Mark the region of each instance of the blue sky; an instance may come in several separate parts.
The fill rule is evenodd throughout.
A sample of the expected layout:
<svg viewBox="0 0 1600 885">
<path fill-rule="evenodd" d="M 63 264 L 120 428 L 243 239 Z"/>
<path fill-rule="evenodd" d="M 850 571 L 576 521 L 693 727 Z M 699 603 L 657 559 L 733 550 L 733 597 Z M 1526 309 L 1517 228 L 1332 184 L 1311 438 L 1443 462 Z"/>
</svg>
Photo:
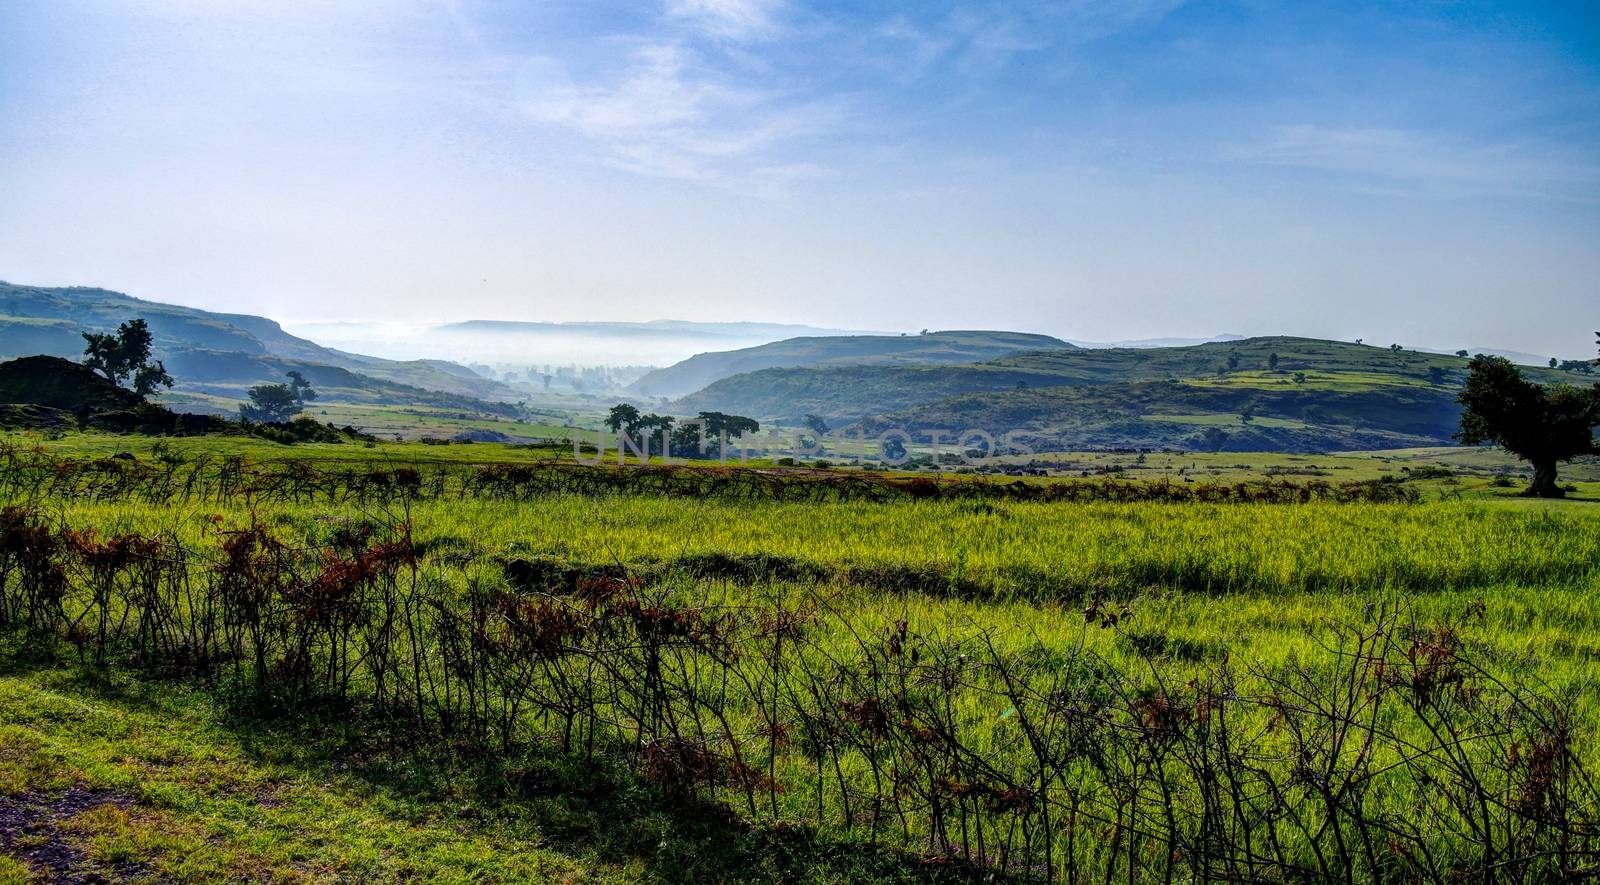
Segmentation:
<svg viewBox="0 0 1600 885">
<path fill-rule="evenodd" d="M 871 328 L 1009 327 L 1087 339 L 1281 332 L 1454 347 L 1488 345 L 1574 356 L 1588 352 L 1600 297 L 1600 5 L 1455 2 L 1369 3 L 1176 2 L 804 3 L 797 0 L 207 2 L 203 0 L 10 0 L 0 17 L 0 279 L 101 285 L 141 296 L 300 321 L 351 319 L 741 319 Z"/>
</svg>

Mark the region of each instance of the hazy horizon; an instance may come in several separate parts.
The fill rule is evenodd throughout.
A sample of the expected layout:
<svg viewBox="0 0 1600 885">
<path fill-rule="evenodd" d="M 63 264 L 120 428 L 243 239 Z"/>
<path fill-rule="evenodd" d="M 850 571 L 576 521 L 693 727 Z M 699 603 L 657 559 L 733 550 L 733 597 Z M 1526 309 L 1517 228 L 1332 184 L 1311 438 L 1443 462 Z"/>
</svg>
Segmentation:
<svg viewBox="0 0 1600 885">
<path fill-rule="evenodd" d="M 345 320 L 296 322 L 265 314 L 291 334 L 333 349 L 396 360 L 436 359 L 496 365 L 664 366 L 704 352 L 737 350 L 800 336 L 909 336 L 924 331 L 962 331 L 957 328 L 849 329 L 731 319 L 694 321 L 671 317 L 644 319 L 583 319 L 549 321 L 478 317 L 446 320 Z M 1541 353 L 1524 351 L 1491 341 L 1462 344 L 1428 339 L 1398 341 L 1381 329 L 1361 341 L 1378 348 L 1397 343 L 1406 348 L 1448 354 L 1463 349 L 1505 356 L 1527 365 L 1543 365 L 1550 357 L 1588 359 L 1581 334 L 1565 344 L 1568 349 Z M 1076 346 L 1091 348 L 1182 346 L 1255 337 L 1226 331 L 1209 334 L 1090 340 L 1048 329 L 982 327 L 974 325 L 965 330 L 1005 331 L 1049 335 Z M 520 331 L 489 331 L 458 328 L 480 323 L 529 327 Z M 1314 329 L 1298 332 L 1280 330 L 1270 335 L 1337 340 Z M 152 302 L 175 303 L 125 292 L 119 293 Z M 0 278 L 0 284 L 36 285 Z"/>
<path fill-rule="evenodd" d="M 36 285 L 95 285 L 158 301 L 268 316 L 293 327 L 360 319 L 414 326 L 464 319 L 754 321 L 846 329 L 994 328 L 1092 341 L 1284 334 L 1445 348 L 1489 346 L 1562 356 L 1589 354 L 1600 278 L 1600 18 L 1578 5 L 1523 3 L 1305 5 L 1131 0 L 1109 3 L 810 4 L 783 0 L 664 0 L 660 3 L 322 2 L 310 4 L 23 0 L 0 8 L 9 51 L 0 60 L 0 278 Z"/>
</svg>

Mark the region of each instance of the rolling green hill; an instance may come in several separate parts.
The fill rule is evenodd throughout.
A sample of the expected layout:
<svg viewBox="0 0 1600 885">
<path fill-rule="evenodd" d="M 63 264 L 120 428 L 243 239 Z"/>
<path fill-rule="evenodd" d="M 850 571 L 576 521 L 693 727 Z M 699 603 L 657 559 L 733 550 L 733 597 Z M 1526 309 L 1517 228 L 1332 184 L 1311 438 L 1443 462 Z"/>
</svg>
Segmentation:
<svg viewBox="0 0 1600 885">
<path fill-rule="evenodd" d="M 1022 351 L 1074 350 L 1076 346 L 1046 335 L 998 331 L 943 331 L 914 336 L 857 336 L 799 337 L 743 349 L 699 354 L 674 365 L 647 374 L 631 387 L 631 391 L 645 397 L 682 397 L 731 376 L 768 369 L 838 365 L 951 364 L 972 363 Z"/>
<path fill-rule="evenodd" d="M 344 388 L 386 388 L 388 396 L 406 396 L 405 391 L 415 388 L 448 395 L 495 401 L 513 401 L 522 397 L 515 390 L 479 376 L 462 366 L 440 361 L 392 361 L 330 349 L 285 332 L 275 321 L 257 316 L 218 313 L 140 299 L 104 289 L 81 287 L 55 288 L 24 286 L 0 282 L 0 359 L 41 354 L 77 359 L 83 352 L 82 331 L 110 331 L 123 321 L 143 317 L 154 334 L 156 355 L 165 361 L 182 388 L 199 390 L 252 384 L 281 378 L 285 367 L 315 372 L 324 367 L 359 373 L 371 383 L 329 385 Z"/>
<path fill-rule="evenodd" d="M 1018 431 L 1015 439 L 1039 451 L 1105 448 L 1165 448 L 1243 451 L 1334 451 L 1402 448 L 1448 444 L 1459 419 L 1453 387 L 1406 385 L 1346 389 L 1307 382 L 1278 389 L 1180 380 L 1114 383 L 959 395 L 868 420 L 863 425 L 874 434 L 890 427 L 983 430 L 995 436 Z"/>
<path fill-rule="evenodd" d="M 674 412 L 717 410 L 795 423 L 808 412 L 822 415 L 836 426 L 857 421 L 873 434 L 894 426 L 911 431 L 980 429 L 996 435 L 1018 430 L 1018 439 L 1039 450 L 1130 447 L 1272 451 L 1323 451 L 1449 444 L 1459 412 L 1454 399 L 1468 360 L 1459 357 L 1304 338 L 1266 337 L 1173 348 L 1076 350 L 1020 353 L 970 365 L 924 366 L 875 365 L 765 370 L 724 379 L 673 404 Z M 1591 379 L 1530 367 L 1524 371 L 1542 383 Z"/>
</svg>

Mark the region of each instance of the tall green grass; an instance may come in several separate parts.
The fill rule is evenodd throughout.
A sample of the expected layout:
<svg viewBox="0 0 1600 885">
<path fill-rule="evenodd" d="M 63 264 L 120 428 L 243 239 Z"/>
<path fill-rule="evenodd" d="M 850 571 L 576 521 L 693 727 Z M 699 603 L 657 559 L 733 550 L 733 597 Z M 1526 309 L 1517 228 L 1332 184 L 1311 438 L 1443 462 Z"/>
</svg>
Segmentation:
<svg viewBox="0 0 1600 885">
<path fill-rule="evenodd" d="M 880 587 L 996 598 L 1073 598 L 1098 592 L 1121 595 L 1158 590 L 1214 595 L 1267 595 L 1394 590 L 1416 593 L 1469 590 L 1514 585 L 1592 592 L 1600 579 L 1600 513 L 1507 510 L 1468 502 L 1439 502 L 1415 505 L 1337 504 L 1280 505 L 1119 503 L 1065 505 L 1004 502 L 793 503 L 735 502 L 642 496 L 590 497 L 565 494 L 521 502 L 480 501 L 418 502 L 405 507 L 421 539 L 475 555 L 549 555 L 578 563 L 644 566 L 704 555 L 777 557 L 806 563 Z M 248 518 L 243 507 L 55 503 L 50 506 L 76 525 L 93 525 L 111 531 L 162 526 L 199 541 L 212 513 L 236 522 Z M 275 504 L 264 513 L 275 522 L 300 525 L 308 531 L 365 516 L 362 507 Z"/>
</svg>

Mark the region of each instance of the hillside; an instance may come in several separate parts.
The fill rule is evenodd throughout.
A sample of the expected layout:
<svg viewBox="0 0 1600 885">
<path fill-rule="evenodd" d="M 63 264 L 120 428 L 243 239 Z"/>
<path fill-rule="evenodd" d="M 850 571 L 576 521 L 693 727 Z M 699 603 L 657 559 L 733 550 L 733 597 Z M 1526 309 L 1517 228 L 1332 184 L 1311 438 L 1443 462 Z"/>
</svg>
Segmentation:
<svg viewBox="0 0 1600 885">
<path fill-rule="evenodd" d="M 1284 386 L 1186 380 L 1118 383 L 959 395 L 865 421 L 871 434 L 892 427 L 911 429 L 983 430 L 997 437 L 1016 431 L 1016 440 L 1042 452 L 1108 448 L 1169 448 L 1204 451 L 1341 451 L 1449 445 L 1460 416 L 1453 386 L 1392 384 L 1342 389 L 1336 373 L 1313 373 L 1309 381 Z"/>
<path fill-rule="evenodd" d="M 335 366 L 269 356 L 196 350 L 183 350 L 172 353 L 166 361 L 167 368 L 179 381 L 178 390 L 243 400 L 249 388 L 266 380 L 282 379 L 291 370 L 301 372 L 317 391 L 319 401 L 357 404 L 418 406 L 475 412 L 509 418 L 519 414 L 516 405 L 501 401 L 492 401 L 370 376 L 366 373 Z"/>
<path fill-rule="evenodd" d="M 1036 450 L 1129 447 L 1282 451 L 1318 451 L 1450 444 L 1459 412 L 1453 400 L 1468 361 L 1459 357 L 1304 338 L 1267 337 L 1173 348 L 1077 350 L 1021 353 L 978 364 L 929 367 L 865 366 L 768 370 L 727 378 L 673 404 L 675 412 L 718 410 L 796 423 L 805 413 L 821 414 L 836 426 L 861 420 L 872 433 L 896 426 L 910 431 L 982 429 L 996 435 L 1015 431 Z M 1523 370 L 1542 383 L 1588 380 L 1545 369 Z"/>
<path fill-rule="evenodd" d="M 1017 352 L 1030 351 L 1074 350 L 1074 345 L 1046 335 L 999 331 L 943 331 L 914 336 L 873 336 L 799 337 L 738 350 L 702 353 L 674 365 L 647 374 L 631 387 L 631 391 L 643 396 L 680 398 L 734 375 L 768 369 L 844 365 L 920 364 L 927 365 L 974 363 Z"/>
<path fill-rule="evenodd" d="M 56 431 L 77 428 L 169 435 L 202 434 L 227 430 L 227 422 L 213 416 L 176 413 L 115 384 L 83 365 L 60 357 L 36 355 L 0 363 L 0 428 Z"/>
<path fill-rule="evenodd" d="M 69 411 L 111 411 L 135 408 L 143 402 L 143 398 L 131 391 L 121 388 L 81 364 L 50 356 L 33 356 L 0 363 L 0 404 L 29 405 Z"/>
<path fill-rule="evenodd" d="M 155 336 L 155 355 L 167 362 L 182 387 L 257 382 L 281 377 L 281 372 L 271 375 L 249 374 L 261 359 L 298 368 L 325 366 L 357 372 L 374 380 L 463 397 L 504 401 L 519 400 L 520 394 L 504 385 L 478 376 L 464 367 L 438 361 L 391 361 L 327 348 L 285 332 L 276 321 L 257 316 L 220 313 L 140 299 L 104 289 L 81 287 L 54 288 L 23 286 L 0 282 L 0 359 L 44 353 L 76 360 L 83 352 L 82 331 L 110 331 L 123 321 L 143 317 Z"/>
</svg>

